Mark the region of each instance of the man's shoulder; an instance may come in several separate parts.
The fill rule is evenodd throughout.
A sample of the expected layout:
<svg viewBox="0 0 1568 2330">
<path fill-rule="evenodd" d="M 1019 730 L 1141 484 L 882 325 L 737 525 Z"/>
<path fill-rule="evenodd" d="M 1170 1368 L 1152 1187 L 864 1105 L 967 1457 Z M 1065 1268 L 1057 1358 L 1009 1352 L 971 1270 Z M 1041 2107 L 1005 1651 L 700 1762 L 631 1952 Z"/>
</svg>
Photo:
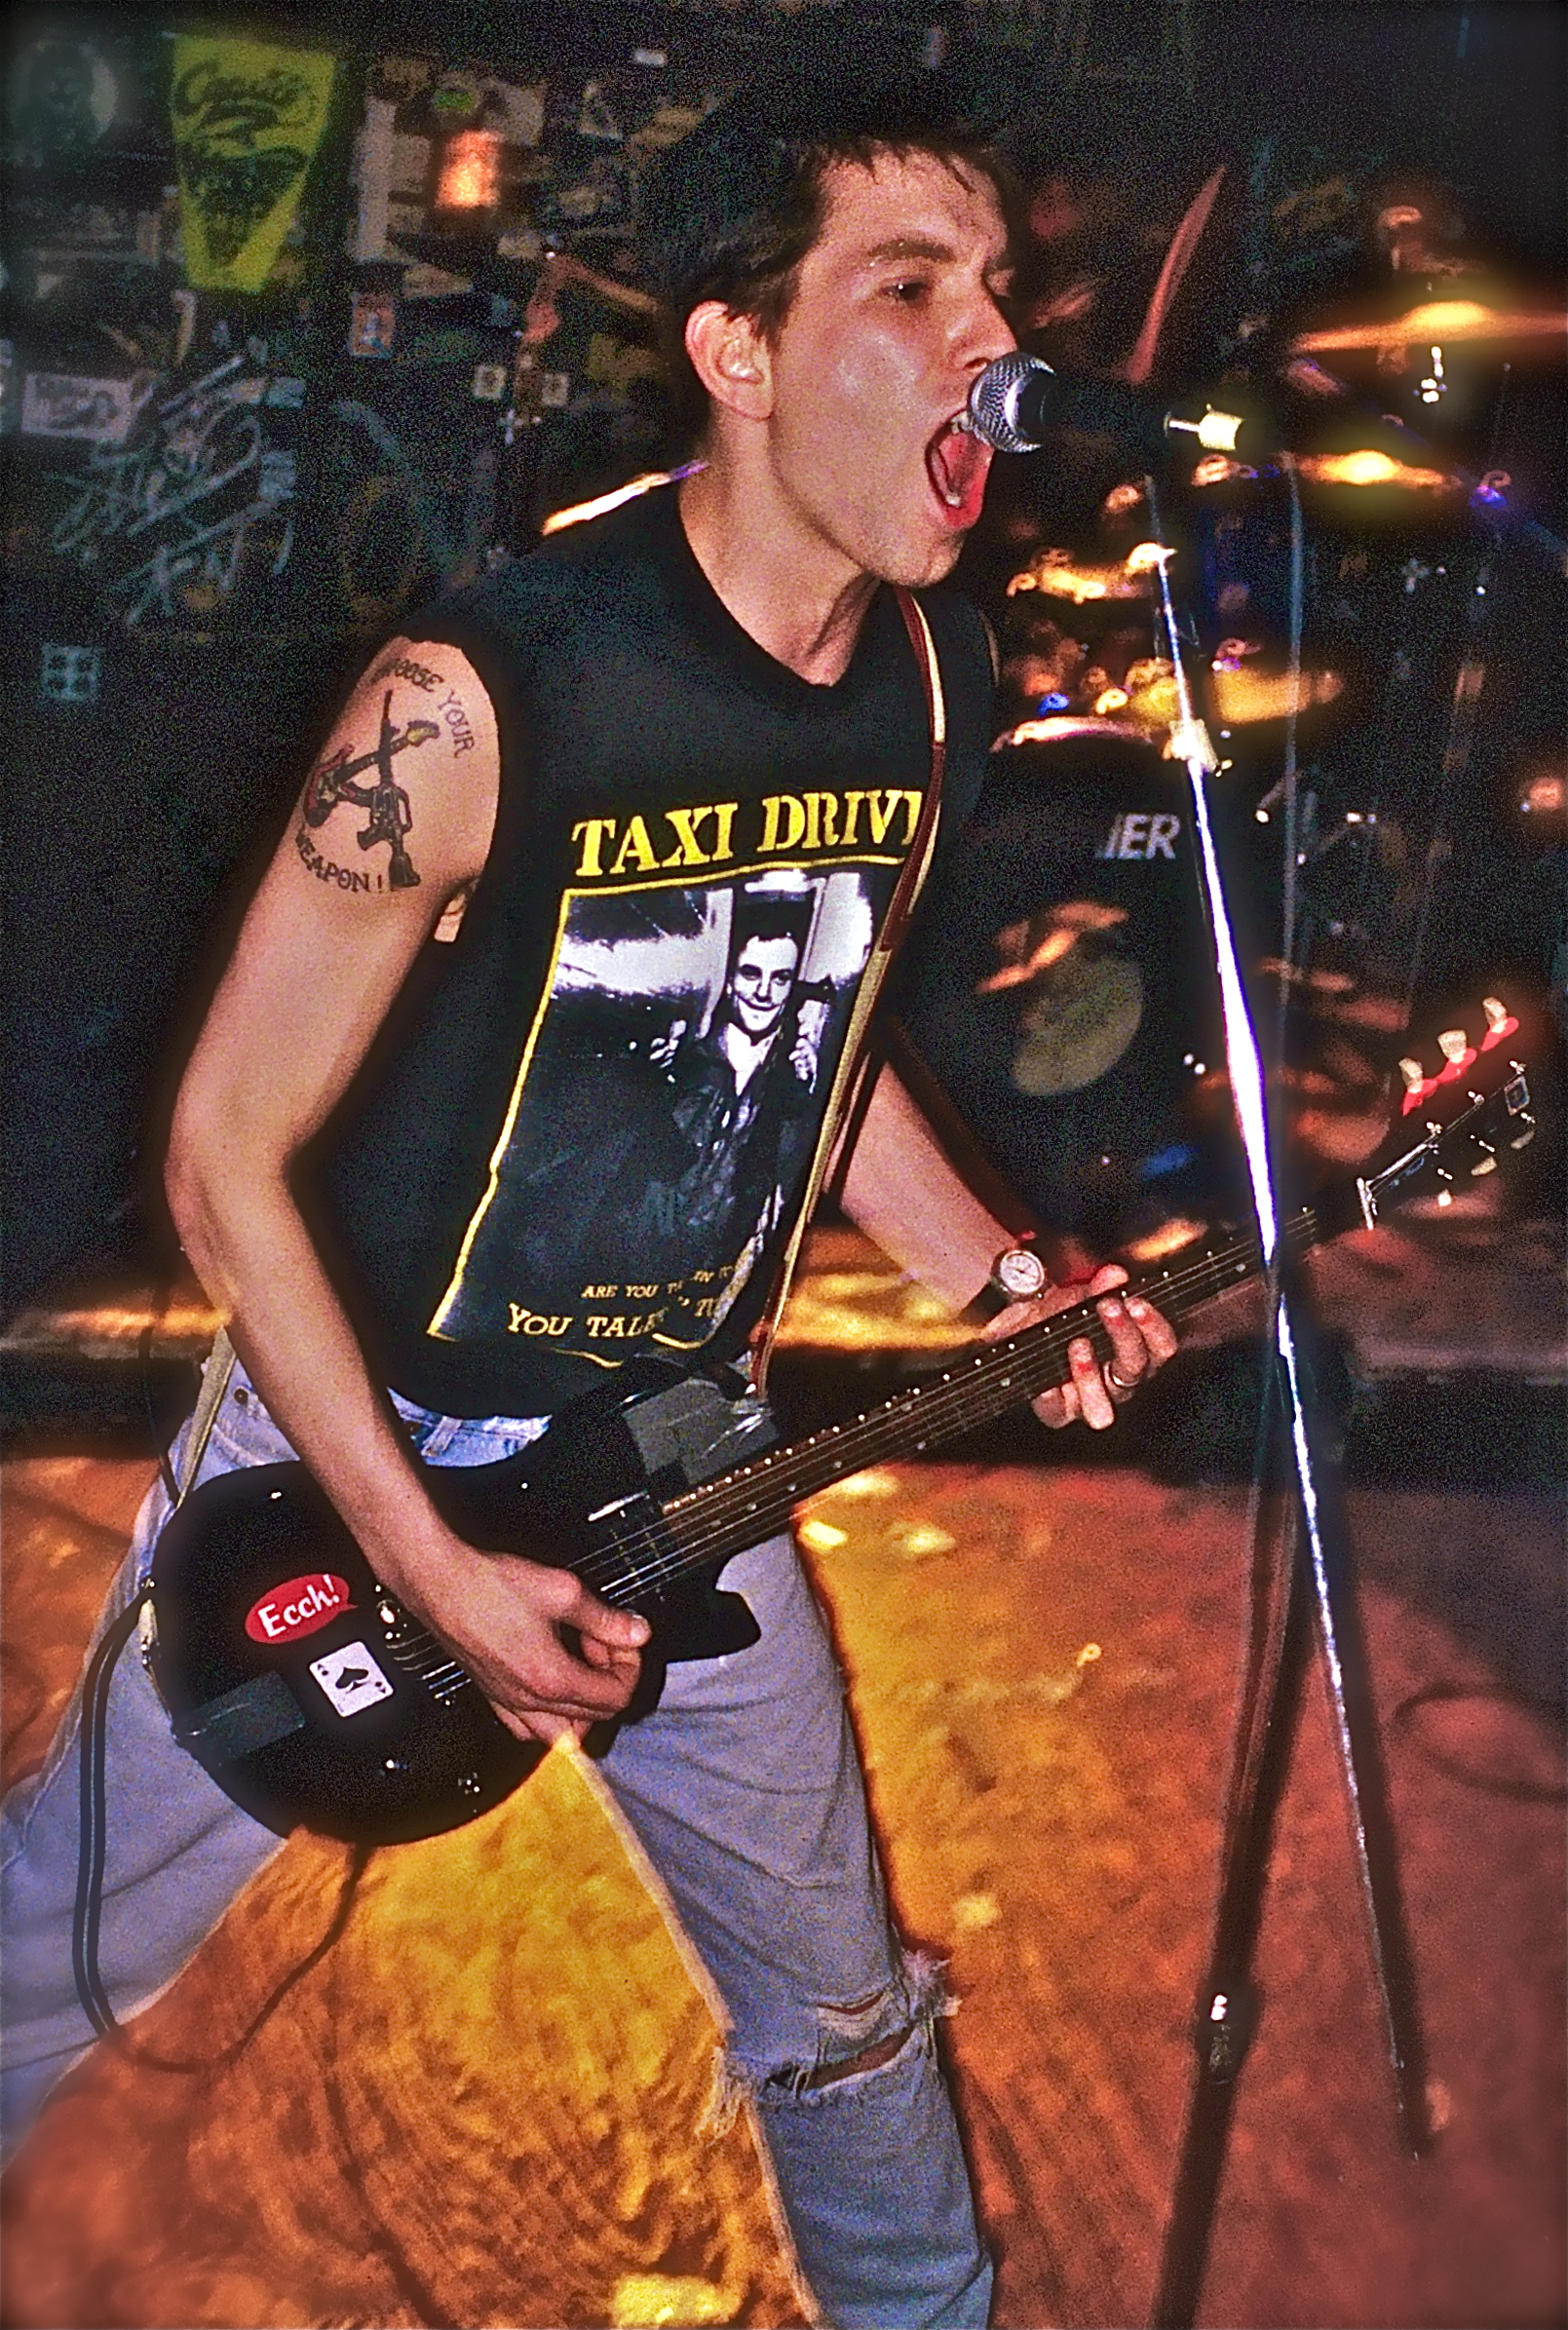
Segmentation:
<svg viewBox="0 0 1568 2330">
<path fill-rule="evenodd" d="M 596 614 L 629 608 L 653 591 L 658 563 L 655 516 L 637 502 L 579 521 L 549 535 L 529 553 L 507 558 L 481 580 L 442 595 L 423 609 L 419 620 L 431 628 L 414 635 L 451 635 L 464 626 L 491 634 L 531 635 L 558 648 L 566 627 Z"/>
</svg>

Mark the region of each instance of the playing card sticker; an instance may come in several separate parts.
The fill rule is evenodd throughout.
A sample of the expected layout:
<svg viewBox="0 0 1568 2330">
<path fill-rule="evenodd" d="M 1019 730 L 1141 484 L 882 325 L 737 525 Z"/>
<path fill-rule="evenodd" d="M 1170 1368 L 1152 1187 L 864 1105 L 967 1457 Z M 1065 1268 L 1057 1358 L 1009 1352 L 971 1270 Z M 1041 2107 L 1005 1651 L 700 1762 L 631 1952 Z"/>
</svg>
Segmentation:
<svg viewBox="0 0 1568 2330">
<path fill-rule="evenodd" d="M 336 1712 L 346 1718 L 393 1696 L 393 1686 L 363 1642 L 354 1641 L 326 1657 L 311 1662 L 309 1668 Z"/>
</svg>

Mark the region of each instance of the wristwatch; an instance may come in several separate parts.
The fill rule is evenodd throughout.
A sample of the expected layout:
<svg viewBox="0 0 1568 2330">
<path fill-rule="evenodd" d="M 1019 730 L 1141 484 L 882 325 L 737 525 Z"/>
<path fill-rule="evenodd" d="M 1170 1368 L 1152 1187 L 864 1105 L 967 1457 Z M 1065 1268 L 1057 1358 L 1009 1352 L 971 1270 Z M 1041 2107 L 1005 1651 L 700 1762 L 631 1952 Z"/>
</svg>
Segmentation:
<svg viewBox="0 0 1568 2330">
<path fill-rule="evenodd" d="M 1028 1245 L 1014 1244 L 1002 1250 L 994 1260 L 990 1277 L 968 1307 L 989 1319 L 1016 1303 L 1033 1299 L 1050 1287 L 1050 1275 L 1041 1256 Z"/>
</svg>

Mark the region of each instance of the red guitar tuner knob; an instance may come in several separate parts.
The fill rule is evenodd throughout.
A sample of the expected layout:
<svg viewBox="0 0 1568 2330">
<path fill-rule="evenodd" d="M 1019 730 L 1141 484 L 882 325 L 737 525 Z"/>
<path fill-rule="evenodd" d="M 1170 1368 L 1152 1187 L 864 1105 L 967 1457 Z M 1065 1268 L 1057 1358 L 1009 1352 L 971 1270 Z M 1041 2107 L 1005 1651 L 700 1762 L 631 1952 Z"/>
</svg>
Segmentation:
<svg viewBox="0 0 1568 2330">
<path fill-rule="evenodd" d="M 1505 1004 L 1496 997 L 1489 996 L 1482 999 L 1482 1009 L 1487 1021 L 1487 1030 L 1481 1041 L 1480 1050 L 1485 1052 L 1505 1041 L 1516 1031 L 1519 1023 L 1516 1017 L 1509 1012 Z"/>
</svg>

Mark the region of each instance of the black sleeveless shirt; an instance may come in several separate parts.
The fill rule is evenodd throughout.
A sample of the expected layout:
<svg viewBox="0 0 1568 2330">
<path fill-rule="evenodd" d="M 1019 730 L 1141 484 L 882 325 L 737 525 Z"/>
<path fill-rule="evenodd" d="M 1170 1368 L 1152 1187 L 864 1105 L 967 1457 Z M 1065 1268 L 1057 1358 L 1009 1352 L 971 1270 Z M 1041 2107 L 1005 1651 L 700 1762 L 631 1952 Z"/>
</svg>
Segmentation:
<svg viewBox="0 0 1568 2330">
<path fill-rule="evenodd" d="M 489 689 L 499 718 L 501 780 L 494 844 L 454 941 L 428 943 L 344 1105 L 323 1138 L 307 1205 L 372 1362 L 403 1395 L 446 1413 L 546 1414 L 635 1354 L 691 1366 L 737 1356 L 759 1316 L 806 1181 L 855 998 L 930 783 L 931 742 L 918 665 L 892 592 L 876 593 L 847 670 L 833 686 L 813 686 L 768 655 L 726 611 L 688 548 L 673 490 L 658 489 L 607 517 L 581 525 L 402 628 L 411 638 L 460 647 Z M 990 665 L 980 618 L 958 595 L 937 590 L 921 596 L 937 646 L 950 731 L 941 829 L 960 822 L 977 791 L 989 740 Z"/>
</svg>

